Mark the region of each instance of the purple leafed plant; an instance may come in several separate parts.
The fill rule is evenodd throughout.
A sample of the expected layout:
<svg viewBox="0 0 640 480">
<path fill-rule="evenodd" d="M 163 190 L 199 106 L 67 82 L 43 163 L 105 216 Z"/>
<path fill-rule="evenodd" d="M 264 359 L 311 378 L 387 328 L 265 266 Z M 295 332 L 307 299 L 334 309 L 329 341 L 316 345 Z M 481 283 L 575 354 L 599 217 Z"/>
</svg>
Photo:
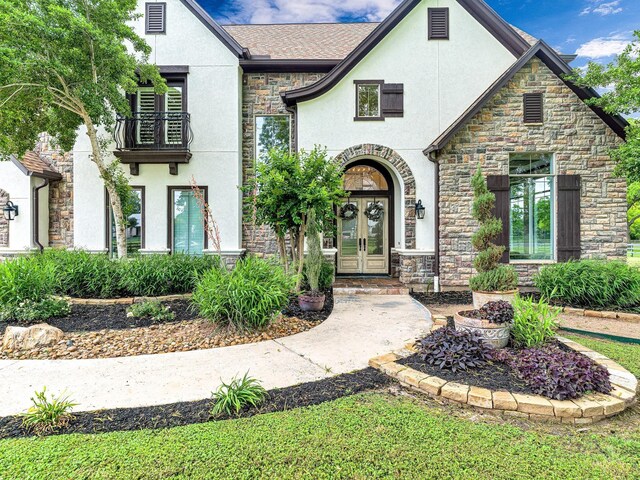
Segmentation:
<svg viewBox="0 0 640 480">
<path fill-rule="evenodd" d="M 459 370 L 464 370 L 477 367 L 484 364 L 490 349 L 484 344 L 480 336 L 474 333 L 465 332 L 446 327 L 437 330 L 417 342 L 418 351 L 421 357 L 427 364 L 455 372 Z"/>
<path fill-rule="evenodd" d="M 495 324 L 504 324 L 513 322 L 514 316 L 514 310 L 512 305 L 508 302 L 500 300 L 502 301 L 489 302 L 479 309 L 464 313 L 467 317 L 478 319 L 485 320 Z"/>
<path fill-rule="evenodd" d="M 577 352 L 567 352 L 554 345 L 519 350 L 504 350 L 492 351 L 490 355 L 491 359 L 505 363 L 511 367 L 518 375 L 535 393 L 554 399 L 560 400 L 575 399 L 589 392 L 609 393 L 612 389 L 608 372 L 605 367 L 599 365 L 589 358 Z"/>
</svg>

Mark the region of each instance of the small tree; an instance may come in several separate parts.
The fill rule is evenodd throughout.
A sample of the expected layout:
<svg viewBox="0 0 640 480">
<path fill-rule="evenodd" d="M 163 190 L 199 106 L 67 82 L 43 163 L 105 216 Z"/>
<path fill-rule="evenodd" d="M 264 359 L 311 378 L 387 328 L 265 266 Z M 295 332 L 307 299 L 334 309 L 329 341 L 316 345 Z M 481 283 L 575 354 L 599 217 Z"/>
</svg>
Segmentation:
<svg viewBox="0 0 640 480">
<path fill-rule="evenodd" d="M 504 291 L 511 290 L 517 287 L 518 280 L 517 275 L 513 267 L 499 264 L 501 258 L 505 251 L 505 247 L 496 245 L 494 241 L 503 231 L 502 223 L 492 212 L 495 206 L 495 194 L 489 191 L 480 166 L 478 168 L 471 181 L 474 197 L 472 212 L 474 219 L 478 221 L 480 225 L 477 231 L 472 237 L 472 246 L 478 253 L 474 261 L 474 267 L 478 273 L 470 279 L 470 286 L 473 291 Z"/>
<path fill-rule="evenodd" d="M 108 149 L 116 113 L 126 115 L 131 112 L 125 93 L 135 91 L 139 81 L 153 83 L 157 93 L 164 93 L 167 87 L 156 66 L 146 63 L 151 49 L 130 25 L 139 17 L 134 13 L 138 0 L 0 0 L 0 154 L 6 157 L 11 154 L 23 155 L 26 151 L 34 148 L 42 131 L 49 133 L 63 150 L 70 150 L 75 143 L 79 127 L 84 126 L 91 145 L 91 159 L 95 164 L 108 192 L 116 229 L 118 257 L 126 257 L 126 214 L 122 205 L 132 193 L 126 178 L 117 161 L 109 158 Z M 100 136 L 101 129 L 106 130 L 107 135 Z"/>
<path fill-rule="evenodd" d="M 298 270 L 297 290 L 299 290 L 304 266 L 304 241 L 309 223 L 308 215 L 311 210 L 315 212 L 318 228 L 325 232 L 332 231 L 335 217 L 335 205 L 348 195 L 342 188 L 343 169 L 336 160 L 328 158 L 326 150 L 316 147 L 310 152 L 290 153 L 284 150 L 272 149 L 266 162 L 258 162 L 256 169 L 256 179 L 244 187 L 245 191 L 254 195 L 250 200 L 254 206 L 256 222 L 271 227 L 277 238 L 281 258 L 288 272 L 290 261 L 295 262 Z M 291 250 L 287 252 L 287 242 Z"/>
<path fill-rule="evenodd" d="M 320 290 L 319 282 L 324 262 L 324 256 L 322 251 L 321 238 L 321 231 L 318 224 L 316 214 L 314 208 L 308 212 L 307 244 L 308 251 L 305 268 L 307 278 L 312 295 L 317 295 Z"/>
</svg>

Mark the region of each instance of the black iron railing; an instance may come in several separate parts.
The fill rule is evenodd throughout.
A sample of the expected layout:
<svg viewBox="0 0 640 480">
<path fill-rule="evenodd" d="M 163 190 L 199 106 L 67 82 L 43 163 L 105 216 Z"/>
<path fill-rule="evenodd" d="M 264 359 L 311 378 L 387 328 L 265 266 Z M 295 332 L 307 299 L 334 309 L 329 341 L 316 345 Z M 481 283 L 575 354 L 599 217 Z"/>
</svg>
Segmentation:
<svg viewBox="0 0 640 480">
<path fill-rule="evenodd" d="M 193 138 L 190 122 L 190 114 L 183 112 L 159 112 L 147 113 L 135 112 L 129 117 L 118 116 L 114 136 L 117 150 L 177 150 L 188 151 Z"/>
</svg>

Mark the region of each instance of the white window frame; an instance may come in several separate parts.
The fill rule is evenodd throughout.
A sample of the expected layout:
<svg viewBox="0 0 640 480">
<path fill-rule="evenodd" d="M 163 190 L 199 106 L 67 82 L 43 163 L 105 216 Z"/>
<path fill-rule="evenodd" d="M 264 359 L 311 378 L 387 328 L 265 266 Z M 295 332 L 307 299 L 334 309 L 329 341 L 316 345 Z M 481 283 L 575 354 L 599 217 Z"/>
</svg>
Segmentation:
<svg viewBox="0 0 640 480">
<path fill-rule="evenodd" d="M 382 88 L 385 81 L 378 80 L 354 81 L 355 87 L 355 115 L 354 120 L 359 121 L 369 121 L 384 120 L 382 112 Z M 360 99 L 359 92 L 361 87 L 376 87 L 378 94 L 378 115 L 360 115 Z"/>
<path fill-rule="evenodd" d="M 253 119 L 254 131 L 254 159 L 256 163 L 260 161 L 259 150 L 259 141 L 258 120 L 259 118 L 274 117 L 284 117 L 288 118 L 289 122 L 289 149 L 288 153 L 291 153 L 293 148 L 293 134 L 292 129 L 293 125 L 293 116 L 290 114 L 255 114 Z"/>
</svg>

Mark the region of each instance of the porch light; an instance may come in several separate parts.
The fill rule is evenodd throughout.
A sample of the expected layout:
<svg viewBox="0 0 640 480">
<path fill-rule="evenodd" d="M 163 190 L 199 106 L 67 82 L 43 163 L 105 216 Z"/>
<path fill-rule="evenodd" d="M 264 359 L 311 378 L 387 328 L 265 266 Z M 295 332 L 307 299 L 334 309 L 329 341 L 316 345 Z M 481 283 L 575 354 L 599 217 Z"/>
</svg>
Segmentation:
<svg viewBox="0 0 640 480">
<path fill-rule="evenodd" d="M 416 218 L 420 220 L 424 219 L 425 217 L 426 208 L 422 205 L 422 200 L 419 200 L 415 207 L 416 213 Z"/>
<path fill-rule="evenodd" d="M 17 205 L 13 205 L 15 204 L 9 200 L 3 208 L 3 214 L 5 219 L 9 221 L 14 221 L 15 217 L 19 215 L 19 209 Z"/>
</svg>

